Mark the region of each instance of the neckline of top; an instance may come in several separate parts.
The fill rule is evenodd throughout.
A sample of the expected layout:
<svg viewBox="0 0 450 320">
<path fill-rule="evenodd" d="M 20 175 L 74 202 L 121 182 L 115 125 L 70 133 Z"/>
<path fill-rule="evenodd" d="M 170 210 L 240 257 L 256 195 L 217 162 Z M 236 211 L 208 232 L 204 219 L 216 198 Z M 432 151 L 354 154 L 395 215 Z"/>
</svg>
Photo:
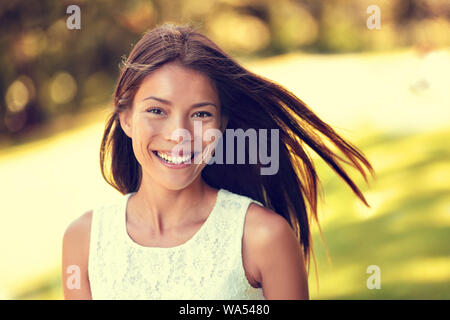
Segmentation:
<svg viewBox="0 0 450 320">
<path fill-rule="evenodd" d="M 211 221 L 215 213 L 218 209 L 218 206 L 221 200 L 224 189 L 220 188 L 217 193 L 215 202 L 213 207 L 207 218 L 193 236 L 183 243 L 176 246 L 168 247 L 144 246 L 139 244 L 132 239 L 128 233 L 126 220 L 127 218 L 127 207 L 128 201 L 131 195 L 135 194 L 136 192 L 129 193 L 124 196 L 123 206 L 120 211 L 121 211 L 121 229 L 122 233 L 125 237 L 127 243 L 133 247 L 141 250 L 154 251 L 161 251 L 178 250 L 190 245 L 192 243 L 203 233 L 204 233 Z"/>
</svg>

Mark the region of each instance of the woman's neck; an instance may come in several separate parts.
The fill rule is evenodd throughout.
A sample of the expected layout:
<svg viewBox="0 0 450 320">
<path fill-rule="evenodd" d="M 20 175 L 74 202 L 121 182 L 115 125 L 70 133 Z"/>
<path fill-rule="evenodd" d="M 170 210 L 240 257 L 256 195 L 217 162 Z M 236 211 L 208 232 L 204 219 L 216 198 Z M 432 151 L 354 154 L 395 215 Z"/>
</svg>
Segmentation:
<svg viewBox="0 0 450 320">
<path fill-rule="evenodd" d="M 208 212 L 201 209 L 209 206 L 210 199 L 214 198 L 215 189 L 210 187 L 201 177 L 185 188 L 180 190 L 171 190 L 155 183 L 145 183 L 145 179 L 143 179 L 138 191 L 129 198 L 127 209 L 127 216 L 132 222 L 151 229 L 154 234 L 161 236 L 171 230 L 199 219 L 198 215 Z"/>
</svg>

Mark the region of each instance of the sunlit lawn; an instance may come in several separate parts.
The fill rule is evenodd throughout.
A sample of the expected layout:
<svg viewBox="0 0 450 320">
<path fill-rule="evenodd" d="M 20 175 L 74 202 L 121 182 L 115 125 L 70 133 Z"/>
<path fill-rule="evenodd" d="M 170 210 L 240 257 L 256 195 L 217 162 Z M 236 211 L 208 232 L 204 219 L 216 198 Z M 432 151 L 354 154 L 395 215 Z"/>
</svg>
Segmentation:
<svg viewBox="0 0 450 320">
<path fill-rule="evenodd" d="M 320 293 L 317 292 L 313 263 L 309 282 L 311 298 L 316 299 L 415 299 L 450 298 L 450 249 L 448 242 L 450 231 L 450 204 L 449 200 L 450 156 L 448 145 L 450 133 L 445 124 L 449 116 L 443 74 L 449 74 L 448 53 L 433 56 L 424 62 L 408 52 L 388 55 L 318 56 L 290 56 L 252 64 L 253 69 L 291 88 L 326 121 L 337 127 L 338 132 L 351 139 L 371 160 L 377 175 L 366 188 L 362 179 L 358 179 L 372 208 L 365 208 L 352 193 L 349 188 L 321 163 L 317 164 L 324 188 L 325 202 L 321 208 L 322 230 L 332 259 L 332 268 L 328 263 L 323 243 L 316 228 L 314 238 L 319 271 Z M 98 163 L 98 148 L 103 127 L 103 112 L 98 119 L 87 125 L 61 133 L 50 138 L 1 152 L 0 168 L 3 222 L 0 226 L 0 247 L 2 254 L 0 269 L 0 298 L 62 299 L 62 292 L 59 267 L 62 235 L 68 223 L 96 204 L 121 195 L 102 181 Z M 371 265 L 378 265 L 381 271 L 381 289 L 368 290 L 366 268 Z M 413 74 L 405 72 L 419 63 L 426 72 Z M 423 78 L 429 83 L 426 89 L 413 87 Z"/>
<path fill-rule="evenodd" d="M 318 255 L 319 275 L 319 295 L 317 295 L 315 278 L 310 277 L 310 286 L 313 297 L 323 299 L 333 298 L 342 299 L 450 299 L 450 248 L 449 244 L 450 224 L 450 202 L 449 191 L 450 168 L 448 142 L 450 138 L 450 130 L 415 135 L 374 137 L 373 143 L 361 144 L 367 155 L 373 160 L 378 174 L 370 189 L 366 193 L 371 209 L 365 207 L 353 197 L 350 189 L 346 190 L 342 187 L 344 183 L 327 173 L 323 180 L 327 206 L 322 212 L 325 218 L 323 232 L 333 265 L 328 264 L 326 253 L 322 241 L 316 232 L 314 240 Z M 370 275 L 366 271 L 369 265 L 377 265 L 381 271 L 381 289 L 367 289 L 366 282 Z M 383 157 L 390 158 L 394 155 L 395 161 L 383 161 Z"/>
</svg>

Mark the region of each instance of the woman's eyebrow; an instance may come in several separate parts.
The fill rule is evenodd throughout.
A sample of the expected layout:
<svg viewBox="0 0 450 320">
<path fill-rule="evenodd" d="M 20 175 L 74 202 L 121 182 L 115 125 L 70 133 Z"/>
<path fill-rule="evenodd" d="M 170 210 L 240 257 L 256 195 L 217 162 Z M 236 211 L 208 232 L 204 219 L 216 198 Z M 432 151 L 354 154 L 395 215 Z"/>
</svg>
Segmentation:
<svg viewBox="0 0 450 320">
<path fill-rule="evenodd" d="M 160 98 L 154 96 L 151 96 L 147 97 L 140 101 L 142 102 L 146 100 L 153 99 L 162 103 L 169 104 L 167 105 L 172 105 L 172 103 L 170 101 Z M 207 105 L 211 105 L 217 108 L 217 107 L 214 103 L 210 102 L 199 102 L 201 103 L 197 103 L 191 106 L 193 108 L 201 107 Z"/>
</svg>

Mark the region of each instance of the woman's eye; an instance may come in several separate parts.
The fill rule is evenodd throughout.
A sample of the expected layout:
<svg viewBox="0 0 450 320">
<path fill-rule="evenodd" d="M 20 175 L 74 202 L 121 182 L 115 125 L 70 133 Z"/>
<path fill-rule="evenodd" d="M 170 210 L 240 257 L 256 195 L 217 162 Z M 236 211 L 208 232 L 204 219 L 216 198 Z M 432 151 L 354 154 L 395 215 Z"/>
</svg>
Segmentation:
<svg viewBox="0 0 450 320">
<path fill-rule="evenodd" d="M 198 114 L 202 115 L 200 117 L 204 118 L 205 117 L 211 116 L 211 113 L 203 111 L 199 111 L 201 112 L 197 112 L 193 115 L 200 115 Z"/>
<path fill-rule="evenodd" d="M 162 112 L 161 109 L 157 108 L 150 108 L 146 110 L 147 112 L 157 114 L 161 114 L 158 112 Z"/>
</svg>

